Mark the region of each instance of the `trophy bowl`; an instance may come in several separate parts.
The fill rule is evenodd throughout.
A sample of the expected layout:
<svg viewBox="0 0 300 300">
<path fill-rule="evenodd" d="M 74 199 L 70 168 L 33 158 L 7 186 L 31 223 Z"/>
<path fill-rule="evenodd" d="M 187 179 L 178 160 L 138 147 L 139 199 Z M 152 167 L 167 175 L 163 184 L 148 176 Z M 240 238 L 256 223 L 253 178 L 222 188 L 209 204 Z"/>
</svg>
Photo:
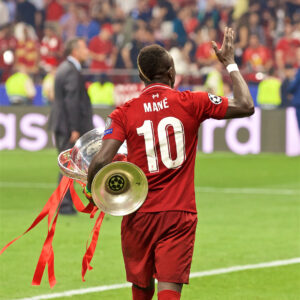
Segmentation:
<svg viewBox="0 0 300 300">
<path fill-rule="evenodd" d="M 99 209 L 106 213 L 116 216 L 123 216 L 131 213 L 137 210 L 144 202 L 148 193 L 148 181 L 143 171 L 137 166 L 131 163 L 122 161 L 114 161 L 117 160 L 122 160 L 122 157 L 127 156 L 127 146 L 125 141 L 115 157 L 113 162 L 103 167 L 95 176 L 93 180 L 91 190 L 94 203 Z M 87 180 L 88 167 L 94 156 L 101 149 L 103 135 L 103 131 L 97 129 L 93 129 L 78 139 L 73 148 L 61 152 L 58 157 L 58 164 L 63 175 L 86 184 Z"/>
<path fill-rule="evenodd" d="M 89 165 L 92 159 L 96 153 L 100 150 L 102 143 L 103 133 L 104 132 L 97 128 L 88 132 L 78 139 L 73 148 L 64 151 L 59 154 L 58 159 L 58 164 L 63 175 L 73 179 L 78 180 L 86 184 L 87 182 L 87 174 Z"/>
</svg>

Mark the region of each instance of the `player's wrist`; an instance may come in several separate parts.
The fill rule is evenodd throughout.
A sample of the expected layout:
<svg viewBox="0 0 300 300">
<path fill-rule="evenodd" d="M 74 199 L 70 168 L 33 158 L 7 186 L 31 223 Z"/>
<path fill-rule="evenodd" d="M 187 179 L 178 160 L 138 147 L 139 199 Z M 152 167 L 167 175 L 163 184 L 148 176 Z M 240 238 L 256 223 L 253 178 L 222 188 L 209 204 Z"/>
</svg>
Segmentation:
<svg viewBox="0 0 300 300">
<path fill-rule="evenodd" d="M 227 57 L 223 57 L 221 63 L 222 61 L 222 63 L 225 68 L 229 65 L 237 63 L 233 60 L 235 59 L 231 57 L 232 58 Z"/>
<path fill-rule="evenodd" d="M 234 62 L 229 64 L 226 66 L 226 68 L 229 74 L 232 72 L 237 71 L 239 71 L 238 65 Z"/>
</svg>

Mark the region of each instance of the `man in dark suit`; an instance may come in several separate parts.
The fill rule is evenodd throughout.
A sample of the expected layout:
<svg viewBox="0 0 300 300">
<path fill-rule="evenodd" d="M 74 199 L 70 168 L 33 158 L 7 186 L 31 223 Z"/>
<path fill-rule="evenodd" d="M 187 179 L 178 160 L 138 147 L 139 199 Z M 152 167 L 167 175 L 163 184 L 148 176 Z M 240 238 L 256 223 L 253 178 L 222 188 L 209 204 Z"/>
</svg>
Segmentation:
<svg viewBox="0 0 300 300">
<path fill-rule="evenodd" d="M 79 137 L 93 128 L 92 115 L 92 109 L 89 97 L 87 93 L 84 80 L 81 74 L 82 64 L 88 57 L 89 53 L 88 49 L 84 40 L 79 38 L 75 38 L 67 41 L 65 53 L 67 57 L 65 61 L 61 63 L 57 70 L 55 78 L 55 98 L 49 120 L 50 128 L 54 133 L 56 146 L 59 152 L 72 148 Z M 63 214 L 75 214 L 76 212 L 73 207 L 70 193 L 68 192 L 62 202 L 60 213 Z M 61 174 L 59 179 L 61 179 Z"/>
</svg>

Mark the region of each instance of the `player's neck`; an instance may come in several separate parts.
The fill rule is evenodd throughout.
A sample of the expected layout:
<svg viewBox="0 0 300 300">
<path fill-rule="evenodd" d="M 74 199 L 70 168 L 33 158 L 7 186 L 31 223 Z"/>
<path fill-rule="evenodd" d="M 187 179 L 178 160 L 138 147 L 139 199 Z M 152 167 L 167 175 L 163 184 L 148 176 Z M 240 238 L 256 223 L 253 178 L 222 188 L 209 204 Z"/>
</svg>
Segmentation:
<svg viewBox="0 0 300 300">
<path fill-rule="evenodd" d="M 161 80 L 153 80 L 150 82 L 144 82 L 146 87 L 153 84 L 162 84 L 170 86 L 172 89 L 173 87 L 170 82 L 169 80 L 159 79 Z"/>
</svg>

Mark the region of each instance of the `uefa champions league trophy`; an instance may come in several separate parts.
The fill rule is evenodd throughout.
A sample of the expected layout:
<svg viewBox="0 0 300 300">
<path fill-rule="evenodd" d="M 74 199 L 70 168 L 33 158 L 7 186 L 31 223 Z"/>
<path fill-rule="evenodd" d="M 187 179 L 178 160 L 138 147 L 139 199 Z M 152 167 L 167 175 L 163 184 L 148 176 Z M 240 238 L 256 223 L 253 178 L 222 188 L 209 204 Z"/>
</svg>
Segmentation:
<svg viewBox="0 0 300 300">
<path fill-rule="evenodd" d="M 99 209 L 106 213 L 116 216 L 123 216 L 131 213 L 137 210 L 145 201 L 148 191 L 148 184 L 146 176 L 140 168 L 131 163 L 123 161 L 115 161 L 102 168 L 95 176 L 92 183 L 91 190 L 94 203 Z M 88 132 L 78 139 L 73 148 L 60 153 L 58 157 L 58 163 L 63 175 L 80 182 L 85 185 L 87 182 L 88 167 L 94 156 L 100 149 L 102 144 L 103 132 L 97 128 Z M 114 160 L 119 160 L 126 159 L 127 155 L 127 146 L 125 142 L 120 148 Z"/>
<path fill-rule="evenodd" d="M 90 244 L 83 257 L 82 264 L 82 278 L 83 282 L 87 270 L 92 269 L 90 264 L 96 247 L 100 229 L 105 213 L 117 216 L 123 216 L 131 213 L 137 210 L 144 202 L 147 196 L 148 190 L 148 184 L 146 176 L 140 168 L 133 164 L 128 162 L 117 160 L 124 160 L 127 156 L 127 149 L 126 144 L 123 144 L 115 157 L 113 162 L 103 167 L 94 177 L 91 188 L 93 202 L 101 211 L 97 218 L 92 232 L 92 236 Z M 61 182 L 50 197 L 40 213 L 35 219 L 31 225 L 24 233 L 25 234 L 35 227 L 35 226 L 48 215 L 48 233 L 41 252 L 32 281 L 32 285 L 40 285 L 46 265 L 48 265 L 48 279 L 51 288 L 56 284 L 54 269 L 54 253 L 52 245 L 53 238 L 61 201 L 67 188 L 71 187 L 71 181 L 64 177 Z M 62 152 L 58 157 L 58 163 L 63 175 L 77 181 L 82 185 L 85 186 L 87 182 L 88 167 L 94 156 L 100 149 L 102 144 L 103 132 L 97 128 L 88 132 L 77 141 L 73 148 Z M 95 210 L 94 206 L 89 204 L 85 207 L 81 202 L 83 208 L 82 212 L 90 213 L 93 218 Z M 0 251 L 0 255 L 12 244 L 24 235 L 20 235 L 5 246 Z"/>
</svg>

